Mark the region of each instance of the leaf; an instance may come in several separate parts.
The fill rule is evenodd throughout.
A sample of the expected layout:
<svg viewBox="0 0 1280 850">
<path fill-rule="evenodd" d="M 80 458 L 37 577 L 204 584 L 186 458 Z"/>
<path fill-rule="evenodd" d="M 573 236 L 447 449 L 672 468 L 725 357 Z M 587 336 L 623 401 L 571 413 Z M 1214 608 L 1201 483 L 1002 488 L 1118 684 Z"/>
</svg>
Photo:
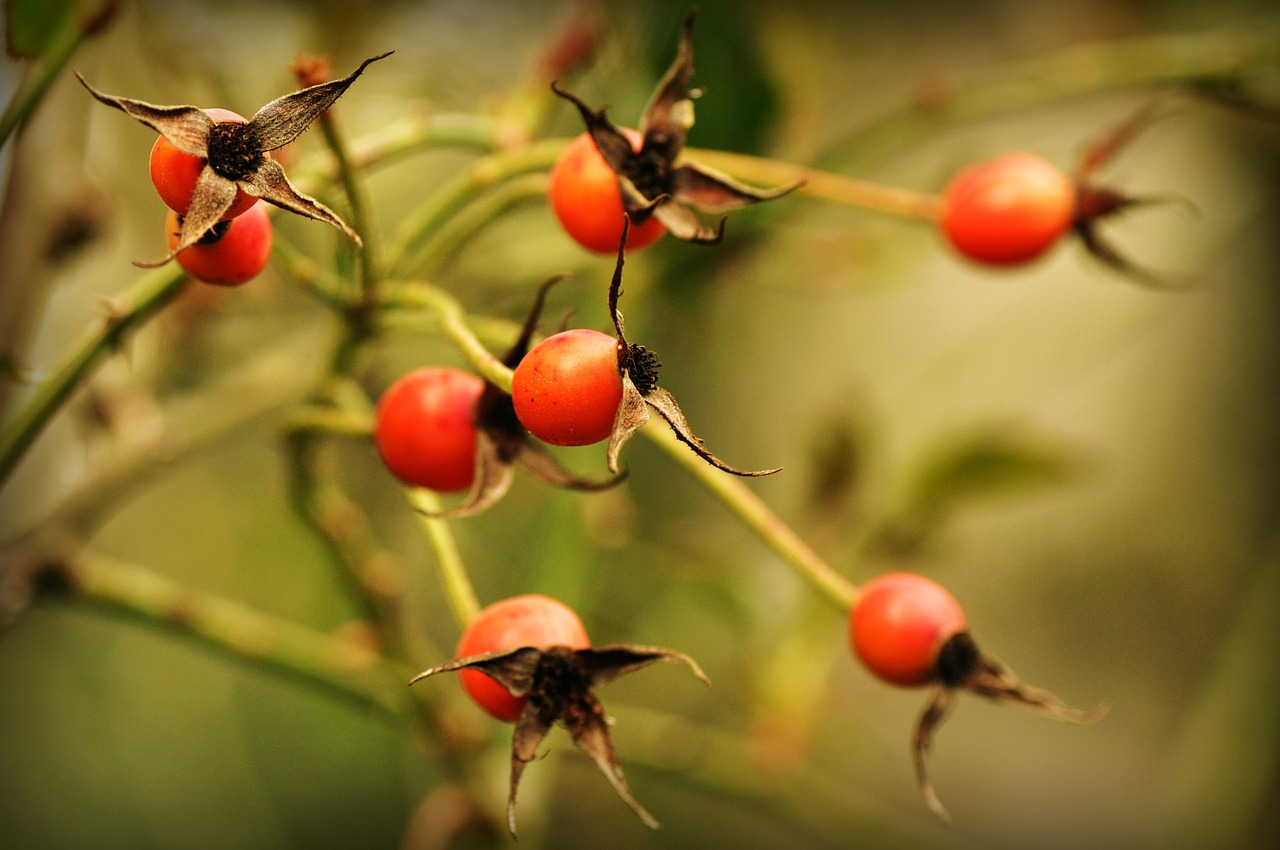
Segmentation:
<svg viewBox="0 0 1280 850">
<path fill-rule="evenodd" d="M 77 0 L 10 0 L 5 4 L 6 48 L 11 59 L 36 58 L 44 54 L 59 35 L 71 29 L 75 24 Z"/>
<path fill-rule="evenodd" d="M 977 499 L 1021 495 L 1040 488 L 1064 483 L 1078 475 L 1082 465 L 1078 454 L 1059 442 L 1044 436 L 1006 428 L 985 428 L 950 440 L 933 451 L 910 485 L 908 514 L 922 521 L 932 521 L 963 502 Z"/>
</svg>

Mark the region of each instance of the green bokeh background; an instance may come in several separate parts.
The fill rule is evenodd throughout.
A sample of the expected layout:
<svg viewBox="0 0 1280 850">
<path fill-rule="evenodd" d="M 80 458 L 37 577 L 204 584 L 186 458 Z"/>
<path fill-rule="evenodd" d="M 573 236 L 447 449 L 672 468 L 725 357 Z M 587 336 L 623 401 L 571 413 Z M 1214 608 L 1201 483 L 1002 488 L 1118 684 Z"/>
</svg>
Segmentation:
<svg viewBox="0 0 1280 850">
<path fill-rule="evenodd" d="M 832 610 L 697 485 L 643 439 L 627 446 L 628 483 L 600 496 L 551 491 L 525 475 L 490 513 L 454 526 L 481 599 L 538 591 L 575 605 L 595 641 L 670 645 L 698 658 L 715 685 L 708 691 L 677 666 L 649 669 L 601 691 L 634 793 L 666 826 L 646 831 L 559 731 L 520 789 L 521 847 L 1241 848 L 1267 846 L 1276 835 L 1280 610 L 1280 507 L 1277 62 L 1274 49 L 1257 82 L 1270 114 L 1170 92 L 1171 110 L 1107 166 L 1106 180 L 1138 195 L 1177 192 L 1195 205 L 1142 208 L 1106 228 L 1129 255 L 1198 285 L 1180 293 L 1141 288 L 1105 270 L 1073 242 L 1028 268 L 996 273 L 956 259 L 928 227 L 799 196 L 734 215 L 719 249 L 662 243 L 627 260 L 627 334 L 662 354 L 664 381 L 713 451 L 736 465 L 786 468 L 749 486 L 855 582 L 892 567 L 919 570 L 945 583 L 965 606 L 978 641 L 1028 679 L 1081 706 L 1111 700 L 1111 716 L 1085 730 L 966 698 L 937 738 L 932 776 L 956 823 L 937 825 L 916 796 L 907 742 L 925 695 L 881 685 L 849 659 L 842 612 Z M 439 754 L 371 710 L 77 603 L 40 599 L 0 630 L 0 848 L 419 848 L 457 811 Z M 1007 110 L 1019 92 L 1001 88 L 982 119 L 878 124 L 928 85 L 947 87 L 1058 51 L 1142 36 L 1278 26 L 1264 4 L 1191 2 L 703 3 L 695 33 L 696 83 L 705 89 L 689 144 L 778 157 L 929 192 L 969 161 L 1022 147 L 1069 167 L 1086 141 L 1130 115 L 1153 91 L 1105 90 Z M 255 368 L 279 376 L 279 404 L 121 492 L 92 542 L 95 550 L 321 630 L 340 629 L 357 615 L 319 544 L 288 509 L 278 434 L 285 408 L 318 374 L 335 329 L 318 304 L 273 270 L 238 292 L 192 291 L 95 376 L 121 427 L 114 439 L 92 430 L 83 395 L 49 429 L 0 495 L 1 540 L 35 527 L 88 469 L 157 420 L 143 386 L 168 406 Z M 287 65 L 298 52 L 331 53 L 337 72 L 390 48 L 339 103 L 342 125 L 358 136 L 414 107 L 446 112 L 496 109 L 573 4 L 552 2 L 136 2 L 71 62 L 101 89 L 160 103 L 223 105 L 246 114 L 294 86 Z M 130 261 L 159 253 L 162 210 L 145 177 L 151 132 L 98 105 L 66 74 L 5 158 L 10 174 L 0 233 L 4 327 L 38 377 L 137 273 Z M 569 268 L 552 306 L 603 330 L 610 259 L 584 256 L 537 203 L 519 208 L 470 244 L 435 280 L 474 310 L 517 319 L 538 281 Z M 912 476 L 955 439 L 986 430 L 1031 434 L 1073 462 L 1070 480 L 947 511 L 917 550 L 867 552 L 864 531 L 910 499 Z M 457 635 L 414 516 L 368 443 L 344 444 L 340 476 L 407 568 L 427 666 L 449 657 Z M 681 4 L 603 4 L 607 36 L 593 69 L 572 77 L 573 90 L 631 124 L 672 54 Z M 378 223 L 388 231 L 472 156 L 447 150 L 397 161 L 369 175 Z M 432 680 L 452 729 L 483 744 L 477 758 L 498 807 L 505 796 L 509 729 L 480 718 L 450 681 Z M 421 362 L 461 362 L 448 344 L 403 333 L 378 346 L 367 367 L 373 392 Z M 70 209 L 98 229 L 79 253 L 56 264 L 31 258 Z M 313 222 L 280 218 L 278 229 L 324 262 L 335 253 L 336 234 Z M 603 448 L 559 452 L 576 471 L 599 474 Z M 562 103 L 550 110 L 548 135 L 577 133 L 577 117 Z M 322 149 L 315 131 L 299 140 L 299 156 Z M 5 67 L 7 97 L 23 68 Z"/>
</svg>

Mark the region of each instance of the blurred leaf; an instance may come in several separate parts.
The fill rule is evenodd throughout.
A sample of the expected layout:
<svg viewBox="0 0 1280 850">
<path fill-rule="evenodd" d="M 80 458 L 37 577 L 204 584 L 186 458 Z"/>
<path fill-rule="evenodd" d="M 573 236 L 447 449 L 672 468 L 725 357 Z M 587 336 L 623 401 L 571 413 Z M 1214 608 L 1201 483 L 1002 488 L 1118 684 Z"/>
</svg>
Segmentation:
<svg viewBox="0 0 1280 850">
<path fill-rule="evenodd" d="M 1039 488 L 1064 483 L 1081 471 L 1078 454 L 1063 443 L 1045 435 L 997 428 L 984 429 L 949 439 L 933 451 L 910 485 L 909 503 L 912 513 L 927 517 L 937 516 L 965 501 L 982 498 L 1017 496 Z"/>
<path fill-rule="evenodd" d="M 871 536 L 871 545 L 878 551 L 906 555 L 917 552 L 953 511 L 974 500 L 1020 497 L 1048 487 L 1063 484 L 1079 476 L 1083 470 L 1083 460 L 1078 451 L 1059 440 L 1044 434 L 1003 426 L 986 426 L 950 436 L 927 452 L 922 464 L 908 482 L 904 507 Z"/>
<path fill-rule="evenodd" d="M 33 58 L 43 55 L 59 35 L 73 25 L 73 18 L 82 0 L 9 0 L 5 7 L 6 26 L 7 30 L 6 48 L 10 58 Z"/>
<path fill-rule="evenodd" d="M 11 58 L 34 58 L 49 55 L 60 42 L 66 42 L 67 35 L 84 36 L 96 34 L 111 20 L 120 4 L 120 0 L 8 0 L 5 5 L 6 48 Z"/>
</svg>

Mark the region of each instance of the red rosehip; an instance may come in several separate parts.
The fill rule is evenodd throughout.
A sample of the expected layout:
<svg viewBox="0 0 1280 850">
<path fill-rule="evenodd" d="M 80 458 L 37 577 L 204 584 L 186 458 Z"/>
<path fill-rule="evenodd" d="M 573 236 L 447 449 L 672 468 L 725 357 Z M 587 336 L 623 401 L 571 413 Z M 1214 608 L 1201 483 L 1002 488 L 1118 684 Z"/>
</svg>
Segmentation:
<svg viewBox="0 0 1280 850">
<path fill-rule="evenodd" d="M 564 331 L 540 341 L 524 356 L 514 370 L 512 382 L 512 398 L 517 417 L 526 429 L 541 440 L 555 445 L 578 446 L 597 443 L 611 436 L 623 391 L 622 378 L 618 360 L 618 339 L 593 329 L 578 328 Z"/>
<path fill-rule="evenodd" d="M 967 625 L 963 610 L 949 592 L 935 582 L 915 574 L 896 572 L 882 575 L 864 585 L 850 613 L 850 637 L 855 653 L 868 669 L 881 679 L 901 686 L 918 686 L 942 681 L 949 677 L 949 671 L 940 669 L 940 658 L 945 646 L 959 635 L 966 633 Z"/>
<path fill-rule="evenodd" d="M 963 255 L 978 262 L 995 265 L 1014 265 L 1030 261 L 1043 253 L 1073 227 L 1077 209 L 1077 191 L 1071 179 L 1057 167 L 1040 157 L 1027 153 L 1011 153 L 968 167 L 955 176 L 944 190 L 940 226 L 947 239 Z"/>
<path fill-rule="evenodd" d="M 176 256 L 177 261 L 190 276 L 207 283 L 226 286 L 237 286 L 255 277 L 265 268 L 270 256 L 272 241 L 272 225 L 264 204 L 255 202 L 248 211 L 234 219 L 221 221 L 201 240 L 180 251 Z M 178 245 L 181 223 L 179 214 L 171 210 L 167 217 L 167 244 L 172 251 Z"/>
<path fill-rule="evenodd" d="M 567 233 L 582 246 L 597 253 L 611 254 L 618 250 L 625 214 L 617 176 L 603 158 L 590 134 L 584 132 L 566 146 L 551 169 L 548 195 L 552 209 Z M 649 218 L 644 223 L 632 226 L 627 238 L 626 248 L 636 250 L 652 243 L 665 233 L 665 227 L 655 218 Z M 639 133 L 629 128 L 620 128 L 638 153 L 643 140 Z"/>
<path fill-rule="evenodd" d="M 180 215 L 185 215 L 189 210 L 198 177 L 206 164 L 205 159 L 180 151 L 163 136 L 159 136 L 154 143 L 150 156 L 149 164 L 151 179 L 160 197 L 169 208 Z M 234 218 L 244 213 L 256 203 L 259 199 L 239 189 L 230 207 L 223 215 L 223 220 Z M 219 108 L 210 108 L 203 111 L 218 123 L 246 123 L 246 119 L 235 112 Z"/>
<path fill-rule="evenodd" d="M 404 483 L 443 492 L 458 492 L 469 489 L 474 480 L 477 437 L 476 411 L 478 401 L 484 389 L 484 381 L 475 375 L 447 367 L 426 367 L 406 373 L 384 391 L 377 406 L 374 433 L 375 444 L 383 461 L 390 471 Z"/>
<path fill-rule="evenodd" d="M 466 628 L 458 645 L 456 655 L 461 658 L 523 647 L 545 648 L 564 647 L 573 650 L 585 649 L 591 646 L 585 628 L 576 614 L 564 604 L 543 595 L 529 594 L 510 598 L 494 603 L 482 610 Z M 527 698 L 514 696 L 493 678 L 481 670 L 464 669 L 459 671 L 462 687 L 474 702 L 494 718 L 513 723 L 520 718 Z"/>
</svg>

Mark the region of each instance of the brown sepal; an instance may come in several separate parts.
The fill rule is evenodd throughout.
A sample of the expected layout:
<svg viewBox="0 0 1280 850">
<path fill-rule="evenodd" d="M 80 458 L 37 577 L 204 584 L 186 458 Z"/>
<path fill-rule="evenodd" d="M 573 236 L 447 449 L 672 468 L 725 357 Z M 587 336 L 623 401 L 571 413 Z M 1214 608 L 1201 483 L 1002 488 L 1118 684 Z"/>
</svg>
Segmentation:
<svg viewBox="0 0 1280 850">
<path fill-rule="evenodd" d="M 491 677 L 512 695 L 528 699 L 514 729 L 507 811 L 509 831 L 516 837 L 515 810 L 518 786 L 526 765 L 538 757 L 537 749 L 556 722 L 566 728 L 576 746 L 591 758 L 619 795 L 645 824 L 656 829 L 660 823 L 634 798 L 620 767 L 610 733 L 610 722 L 593 689 L 656 662 L 674 661 L 686 664 L 702 682 L 711 684 L 695 660 L 678 651 L 648 646 L 615 644 L 578 650 L 557 646 L 541 649 L 525 647 L 456 659 L 419 673 L 409 684 L 442 672 L 477 668 Z"/>
<path fill-rule="evenodd" d="M 1164 114 L 1159 112 L 1159 100 L 1150 100 L 1127 119 L 1087 146 L 1081 156 L 1076 168 L 1076 211 L 1073 230 L 1091 255 L 1115 271 L 1140 284 L 1157 288 L 1186 288 L 1190 282 L 1144 268 L 1130 261 L 1099 233 L 1098 222 L 1138 206 L 1166 203 L 1180 204 L 1194 213 L 1196 208 L 1184 197 L 1172 195 L 1134 197 L 1111 188 L 1098 185 L 1094 180 L 1095 174 L 1140 132 Z"/>
<path fill-rule="evenodd" d="M 676 239 L 699 244 L 719 244 L 724 234 L 724 219 L 713 227 L 702 223 L 694 211 L 715 213 L 777 198 L 794 190 L 800 183 L 764 190 L 751 188 L 711 169 L 681 158 L 688 132 L 694 122 L 693 100 L 701 93 L 688 87 L 693 71 L 692 28 L 696 13 L 691 10 L 684 18 L 677 55 L 646 104 L 639 126 L 643 144 L 637 153 L 623 132 L 607 118 L 605 109 L 596 110 L 552 82 L 553 92 L 574 104 L 602 156 L 618 178 L 624 209 L 633 222 L 642 223 L 654 215 Z"/>
<path fill-rule="evenodd" d="M 919 790 L 926 805 L 932 813 L 945 823 L 950 823 L 949 814 L 938 798 L 927 771 L 927 758 L 935 733 L 947 716 L 956 690 L 964 690 L 992 700 L 1019 705 L 1058 720 L 1082 725 L 1092 723 L 1104 717 L 1110 710 L 1110 704 L 1105 702 L 1088 711 L 1072 707 L 1050 692 L 1024 684 L 1001 662 L 980 652 L 967 631 L 952 637 L 940 652 L 939 681 L 918 720 L 913 736 L 913 758 Z"/>
<path fill-rule="evenodd" d="M 673 430 L 680 441 L 686 444 L 700 457 L 717 468 L 737 476 L 752 477 L 769 475 L 780 471 L 781 467 L 762 470 L 743 470 L 725 463 L 708 450 L 701 439 L 693 433 L 678 403 L 670 393 L 658 386 L 658 372 L 660 365 L 656 354 L 643 346 L 629 343 L 625 338 L 624 319 L 618 305 L 622 289 L 622 271 L 625 259 L 625 246 L 630 223 L 624 220 L 614 274 L 610 284 L 608 304 L 618 339 L 618 355 L 623 391 L 607 450 L 607 466 L 614 474 L 619 471 L 619 454 L 623 446 L 650 418 L 649 408 L 657 411 Z"/>
</svg>

